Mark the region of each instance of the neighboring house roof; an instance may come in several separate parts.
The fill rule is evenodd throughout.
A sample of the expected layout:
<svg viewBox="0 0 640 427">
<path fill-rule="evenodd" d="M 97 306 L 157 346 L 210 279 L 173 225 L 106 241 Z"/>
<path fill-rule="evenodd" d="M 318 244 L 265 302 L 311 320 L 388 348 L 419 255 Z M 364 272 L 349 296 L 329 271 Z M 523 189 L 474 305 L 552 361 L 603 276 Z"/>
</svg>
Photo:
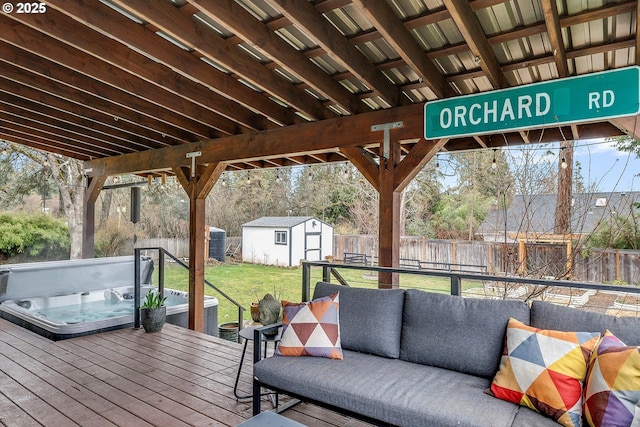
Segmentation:
<svg viewBox="0 0 640 427">
<path fill-rule="evenodd" d="M 500 235 L 506 233 L 523 233 L 554 234 L 555 213 L 557 194 L 542 194 L 540 195 L 516 195 L 506 213 L 506 219 L 504 210 L 497 210 L 490 211 L 476 233 L 483 235 Z M 574 194 L 572 199 L 571 228 L 570 232 L 576 234 L 587 234 L 592 232 L 602 223 L 607 221 L 616 215 L 629 216 L 632 212 L 637 214 L 640 210 L 633 207 L 632 203 L 640 203 L 640 192 L 601 192 L 596 193 L 582 193 Z"/>
<path fill-rule="evenodd" d="M 282 227 L 292 227 L 315 218 L 308 216 L 297 216 L 277 217 L 273 217 L 265 216 L 249 222 L 242 225 L 242 227 L 267 227 L 271 228 Z M 320 222 L 322 221 L 316 220 Z"/>
</svg>

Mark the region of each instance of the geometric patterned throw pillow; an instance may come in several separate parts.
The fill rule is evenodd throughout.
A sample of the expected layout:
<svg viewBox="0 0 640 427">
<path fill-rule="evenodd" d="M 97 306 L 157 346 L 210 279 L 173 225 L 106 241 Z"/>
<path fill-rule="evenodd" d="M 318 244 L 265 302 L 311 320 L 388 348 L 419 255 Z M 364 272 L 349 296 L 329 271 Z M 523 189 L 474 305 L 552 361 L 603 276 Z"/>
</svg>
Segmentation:
<svg viewBox="0 0 640 427">
<path fill-rule="evenodd" d="M 591 427 L 618 427 L 636 425 L 640 425 L 640 408 L 639 404 L 640 396 L 640 347 L 628 347 L 623 343 L 608 330 L 592 352 L 585 384 L 585 396 L 584 409 L 585 419 Z"/>
<path fill-rule="evenodd" d="M 275 354 L 283 356 L 315 356 L 343 360 L 343 355 L 340 342 L 339 321 L 339 291 L 332 295 L 301 303 L 282 302 L 283 310 L 283 329 L 280 341 L 276 350 Z"/>
<path fill-rule="evenodd" d="M 568 427 L 578 427 L 582 425 L 582 397 L 583 385 L 591 352 L 600 337 L 599 332 L 566 332 L 550 330 L 541 330 L 524 324 L 511 317 L 508 324 L 504 348 L 499 370 L 493 380 L 490 390 L 495 397 L 528 407 L 547 416 Z"/>
</svg>

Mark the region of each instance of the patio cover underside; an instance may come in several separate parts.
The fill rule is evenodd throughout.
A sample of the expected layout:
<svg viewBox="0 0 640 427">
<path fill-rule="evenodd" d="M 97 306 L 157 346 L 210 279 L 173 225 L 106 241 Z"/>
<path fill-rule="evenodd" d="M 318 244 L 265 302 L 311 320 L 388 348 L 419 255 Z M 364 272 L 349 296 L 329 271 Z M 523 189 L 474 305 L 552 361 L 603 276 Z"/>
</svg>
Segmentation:
<svg viewBox="0 0 640 427">
<path fill-rule="evenodd" d="M 146 176 L 175 175 L 190 197 L 190 327 L 202 331 L 204 287 L 204 200 L 223 172 L 350 161 L 379 192 L 379 261 L 382 266 L 398 266 L 400 192 L 437 152 L 632 135 L 640 136 L 636 116 L 584 123 L 433 140 L 424 139 L 424 102 L 637 65 L 637 1 L 474 0 L 469 2 L 453 0 L 327 0 L 305 1 L 271 0 L 48 0 L 42 9 L 0 14 L 0 139 L 83 160 L 87 177 L 83 256 L 93 256 L 94 205 L 107 176 L 130 173 Z M 389 131 L 389 144 L 385 150 L 384 133 L 371 126 L 398 122 L 402 125 Z M 381 274 L 381 287 L 396 285 L 394 276 Z M 189 153 L 198 153 L 193 170 Z"/>
</svg>

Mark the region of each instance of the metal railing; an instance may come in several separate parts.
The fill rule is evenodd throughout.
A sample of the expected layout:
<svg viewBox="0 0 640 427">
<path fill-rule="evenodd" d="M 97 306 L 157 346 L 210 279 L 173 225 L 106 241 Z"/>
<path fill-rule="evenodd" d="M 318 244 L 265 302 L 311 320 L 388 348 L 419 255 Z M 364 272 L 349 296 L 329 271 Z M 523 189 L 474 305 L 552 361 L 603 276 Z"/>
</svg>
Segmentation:
<svg viewBox="0 0 640 427">
<path fill-rule="evenodd" d="M 140 318 L 140 305 L 141 301 L 140 280 L 140 260 L 142 255 L 142 251 L 149 251 L 158 250 L 158 262 L 159 266 L 158 275 L 158 292 L 162 298 L 164 295 L 164 263 L 166 255 L 179 265 L 188 270 L 188 266 L 178 258 L 161 247 L 141 247 L 134 249 L 134 274 L 135 278 L 134 285 L 134 305 L 135 309 L 134 320 L 134 327 L 139 329 L 141 325 Z M 242 329 L 243 325 L 243 316 L 245 308 L 231 297 L 214 285 L 205 279 L 204 282 L 223 297 L 238 308 L 238 329 Z"/>
<path fill-rule="evenodd" d="M 442 262 L 422 261 L 418 259 L 410 258 L 399 258 L 399 268 L 409 268 L 433 270 L 456 271 L 468 273 L 482 273 L 487 271 L 487 267 L 485 266 L 474 264 L 454 263 Z M 368 256 L 363 253 L 344 252 L 343 257 L 343 264 L 351 264 L 373 266 L 377 266 L 378 260 L 378 256 Z"/>
<path fill-rule="evenodd" d="M 640 287 L 570 281 L 566 280 L 556 280 L 540 279 L 517 276 L 492 275 L 466 272 L 462 271 L 436 270 L 409 268 L 395 268 L 335 263 L 306 261 L 302 263 L 302 297 L 304 302 L 310 300 L 311 294 L 311 267 L 322 267 L 322 281 L 330 282 L 332 276 L 343 285 L 349 286 L 347 282 L 339 272 L 340 269 L 374 272 L 395 273 L 446 278 L 450 279 L 450 295 L 462 296 L 462 286 L 463 280 L 487 282 L 488 281 L 528 285 L 536 285 L 550 287 L 578 288 L 637 294 L 640 298 Z"/>
</svg>

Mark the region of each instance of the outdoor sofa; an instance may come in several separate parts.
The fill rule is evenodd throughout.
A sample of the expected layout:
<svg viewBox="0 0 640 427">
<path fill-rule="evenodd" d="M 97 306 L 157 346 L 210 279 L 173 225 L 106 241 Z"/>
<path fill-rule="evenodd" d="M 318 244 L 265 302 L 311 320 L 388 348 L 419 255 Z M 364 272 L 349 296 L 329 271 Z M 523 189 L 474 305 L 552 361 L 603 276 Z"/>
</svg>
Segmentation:
<svg viewBox="0 0 640 427">
<path fill-rule="evenodd" d="M 416 290 L 384 290 L 355 288 L 320 282 L 315 286 L 314 299 L 339 293 L 339 328 L 343 359 L 337 360 L 324 357 L 287 357 L 277 355 L 263 359 L 259 350 L 254 352 L 253 413 L 261 412 L 260 395 L 263 387 L 379 425 L 476 427 L 529 426 L 533 427 L 558 426 L 557 422 L 533 410 L 492 396 L 488 391 L 501 364 L 508 321 L 513 318 L 536 328 L 565 331 L 612 331 L 625 345 L 640 346 L 640 318 L 622 318 L 536 301 L 530 307 L 522 301 L 465 298 Z M 261 327 L 255 331 L 256 348 L 260 349 L 261 334 L 276 325 Z"/>
</svg>

